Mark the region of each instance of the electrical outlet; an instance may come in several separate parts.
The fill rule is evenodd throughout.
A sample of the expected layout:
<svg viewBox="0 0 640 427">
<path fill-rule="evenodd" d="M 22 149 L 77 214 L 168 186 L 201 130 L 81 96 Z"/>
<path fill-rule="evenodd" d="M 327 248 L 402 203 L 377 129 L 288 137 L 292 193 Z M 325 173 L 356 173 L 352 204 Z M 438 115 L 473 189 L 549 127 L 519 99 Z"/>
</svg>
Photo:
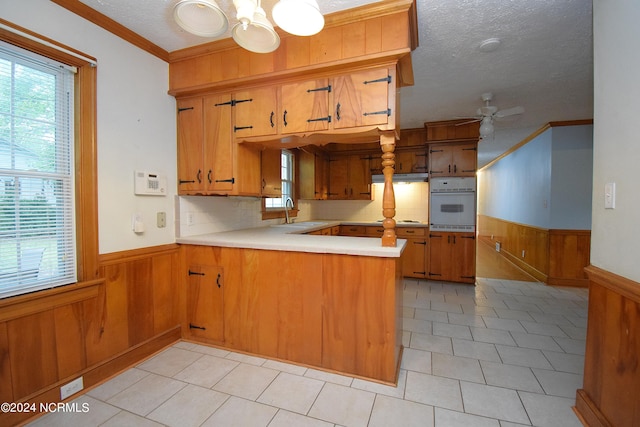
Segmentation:
<svg viewBox="0 0 640 427">
<path fill-rule="evenodd" d="M 192 212 L 188 212 L 186 216 L 186 225 L 188 226 L 192 226 L 194 223 L 194 216 Z"/>
<path fill-rule="evenodd" d="M 522 258 L 525 258 L 525 250 L 522 250 Z"/>
<path fill-rule="evenodd" d="M 72 395 L 84 389 L 83 382 L 83 377 L 80 377 L 60 387 L 60 399 L 63 400 Z"/>
<path fill-rule="evenodd" d="M 166 227 L 166 213 L 164 212 L 157 212 L 157 226 L 158 228 L 162 228 Z"/>
<path fill-rule="evenodd" d="M 495 248 L 496 252 L 500 252 L 501 250 L 501 244 L 500 242 L 496 242 L 495 244 Z"/>
</svg>

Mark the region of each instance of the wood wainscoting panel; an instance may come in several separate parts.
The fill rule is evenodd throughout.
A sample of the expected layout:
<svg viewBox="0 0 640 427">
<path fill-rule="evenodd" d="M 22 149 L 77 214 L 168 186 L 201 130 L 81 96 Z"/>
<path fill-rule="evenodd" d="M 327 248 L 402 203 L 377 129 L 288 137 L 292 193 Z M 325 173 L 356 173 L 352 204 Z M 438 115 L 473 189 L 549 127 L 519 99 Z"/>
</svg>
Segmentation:
<svg viewBox="0 0 640 427">
<path fill-rule="evenodd" d="M 590 230 L 565 230 L 551 229 L 549 232 L 549 270 L 547 283 L 550 285 L 567 286 L 575 286 L 588 287 L 588 279 L 584 268 L 589 265 L 590 259 L 590 252 L 591 234 Z"/>
<path fill-rule="evenodd" d="M 55 326 L 53 309 L 15 319 L 7 322 L 8 342 L 11 358 L 10 358 L 13 393 L 15 401 L 23 399 L 34 392 L 58 381 L 57 357 L 55 333 Z"/>
<path fill-rule="evenodd" d="M 60 386 L 80 376 L 84 377 L 85 388 L 92 386 L 180 338 L 178 267 L 179 245 L 165 245 L 154 248 L 146 248 L 101 256 L 100 279 L 7 298 L 0 300 L 0 400 L 8 402 L 33 402 L 54 403 L 60 400 Z M 31 413 L 0 414 L 0 425 L 16 425 L 35 415 Z"/>
<path fill-rule="evenodd" d="M 484 215 L 478 215 L 478 233 L 479 239 L 493 246 L 500 243 L 500 254 L 538 280 L 550 285 L 587 287 L 588 283 L 583 269 L 589 265 L 590 255 L 590 230 L 570 230 L 548 229 L 526 225 Z"/>
<path fill-rule="evenodd" d="M 3 402 L 11 402 L 15 401 L 13 397 L 13 388 L 7 385 L 13 384 L 12 379 L 9 351 L 9 343 L 6 322 L 0 322 L 0 377 L 2 380 L 3 385 L 0 389 L 0 400 Z"/>
<path fill-rule="evenodd" d="M 586 348 L 583 389 L 577 391 L 576 410 L 583 420 L 591 426 L 605 426 L 628 427 L 640 425 L 640 345 L 640 284 L 592 266 L 586 268 L 590 286 Z"/>
<path fill-rule="evenodd" d="M 55 331 L 58 371 L 59 378 L 68 378 L 87 367 L 86 353 L 83 348 L 85 344 L 84 339 L 85 335 L 84 330 L 84 308 L 83 303 L 80 302 L 56 308 L 54 310 Z"/>
<path fill-rule="evenodd" d="M 500 254 L 540 281 L 546 283 L 548 276 L 548 261 L 549 257 L 548 230 L 512 222 L 489 216 L 478 215 L 478 230 L 479 238 L 489 240 L 492 244 L 499 243 L 501 248 Z"/>
</svg>

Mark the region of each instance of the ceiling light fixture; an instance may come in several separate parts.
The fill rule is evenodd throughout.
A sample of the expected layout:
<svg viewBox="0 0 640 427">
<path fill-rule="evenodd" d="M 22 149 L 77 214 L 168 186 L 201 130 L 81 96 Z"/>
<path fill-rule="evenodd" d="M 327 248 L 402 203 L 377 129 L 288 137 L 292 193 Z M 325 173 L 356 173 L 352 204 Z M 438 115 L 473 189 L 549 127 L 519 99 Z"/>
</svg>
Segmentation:
<svg viewBox="0 0 640 427">
<path fill-rule="evenodd" d="M 482 52 L 491 52 L 497 50 L 501 43 L 501 40 L 498 38 L 490 38 L 481 42 L 478 48 Z"/>
<path fill-rule="evenodd" d="M 277 25 L 283 30 L 291 34 L 301 36 L 308 36 L 313 35 L 321 31 L 324 26 L 324 16 L 320 13 L 318 4 L 316 0 L 280 0 L 273 8 L 272 12 L 273 18 Z"/>
<path fill-rule="evenodd" d="M 479 130 L 481 140 L 493 134 L 494 128 L 492 122 L 492 120 L 490 116 L 486 116 L 482 118 L 481 124 Z"/>
<path fill-rule="evenodd" d="M 203 37 L 217 37 L 224 33 L 228 27 L 228 21 L 226 16 L 222 10 L 214 0 L 182 0 L 174 6 L 174 18 L 178 25 L 188 32 Z"/>
<path fill-rule="evenodd" d="M 259 5 L 260 1 L 258 0 L 258 5 L 252 11 L 251 18 L 247 20 L 243 17 L 239 21 L 232 29 L 232 36 L 236 43 L 247 50 L 257 53 L 266 53 L 271 52 L 278 48 L 280 41 L 279 36 L 266 16 L 264 9 Z M 243 3 L 253 3 L 253 0 L 234 0 L 234 4 Z M 240 8 L 238 8 L 238 16 L 240 16 Z M 247 10 L 252 9 L 248 6 Z"/>
<path fill-rule="evenodd" d="M 232 0 L 236 10 L 237 24 L 233 26 L 231 33 L 234 40 L 242 47 L 250 51 L 258 53 L 267 53 L 276 50 L 280 43 L 280 37 L 267 17 L 260 0 Z M 185 30 L 193 34 L 204 37 L 218 37 L 227 31 L 228 25 L 228 19 L 215 0 L 181 0 L 174 6 L 174 19 Z M 320 32 L 324 26 L 324 17 L 320 12 L 317 0 L 280 0 L 273 8 L 272 14 L 275 22 L 283 30 L 291 34 L 301 36 L 309 36 Z"/>
</svg>

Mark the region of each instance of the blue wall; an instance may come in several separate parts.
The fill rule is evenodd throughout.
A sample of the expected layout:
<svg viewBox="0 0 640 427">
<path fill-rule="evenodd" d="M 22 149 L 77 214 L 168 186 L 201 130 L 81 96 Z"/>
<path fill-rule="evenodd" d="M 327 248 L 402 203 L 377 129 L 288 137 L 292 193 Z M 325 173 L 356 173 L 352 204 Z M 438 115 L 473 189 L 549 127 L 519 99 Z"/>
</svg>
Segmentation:
<svg viewBox="0 0 640 427">
<path fill-rule="evenodd" d="M 591 199 L 593 164 L 593 141 L 591 125 L 554 127 L 547 130 L 517 150 L 478 172 L 479 188 L 478 213 L 484 215 L 522 224 L 553 229 L 591 229 Z"/>
</svg>

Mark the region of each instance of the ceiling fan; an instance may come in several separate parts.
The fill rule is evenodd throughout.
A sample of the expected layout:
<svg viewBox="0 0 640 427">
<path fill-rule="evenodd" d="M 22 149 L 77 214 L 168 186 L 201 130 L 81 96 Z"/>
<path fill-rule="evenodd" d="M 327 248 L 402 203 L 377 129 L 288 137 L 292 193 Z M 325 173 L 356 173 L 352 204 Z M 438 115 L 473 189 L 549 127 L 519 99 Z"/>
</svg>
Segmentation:
<svg viewBox="0 0 640 427">
<path fill-rule="evenodd" d="M 481 107 L 477 110 L 477 116 L 473 117 L 473 119 L 469 121 L 457 124 L 458 125 L 472 123 L 477 121 L 481 122 L 480 127 L 480 138 L 481 140 L 493 134 L 494 130 L 493 123 L 493 119 L 501 119 L 510 116 L 522 114 L 524 113 L 524 107 L 518 106 L 502 110 L 498 110 L 497 106 L 489 105 L 493 98 L 492 92 L 482 93 L 481 98 L 485 105 Z"/>
</svg>

